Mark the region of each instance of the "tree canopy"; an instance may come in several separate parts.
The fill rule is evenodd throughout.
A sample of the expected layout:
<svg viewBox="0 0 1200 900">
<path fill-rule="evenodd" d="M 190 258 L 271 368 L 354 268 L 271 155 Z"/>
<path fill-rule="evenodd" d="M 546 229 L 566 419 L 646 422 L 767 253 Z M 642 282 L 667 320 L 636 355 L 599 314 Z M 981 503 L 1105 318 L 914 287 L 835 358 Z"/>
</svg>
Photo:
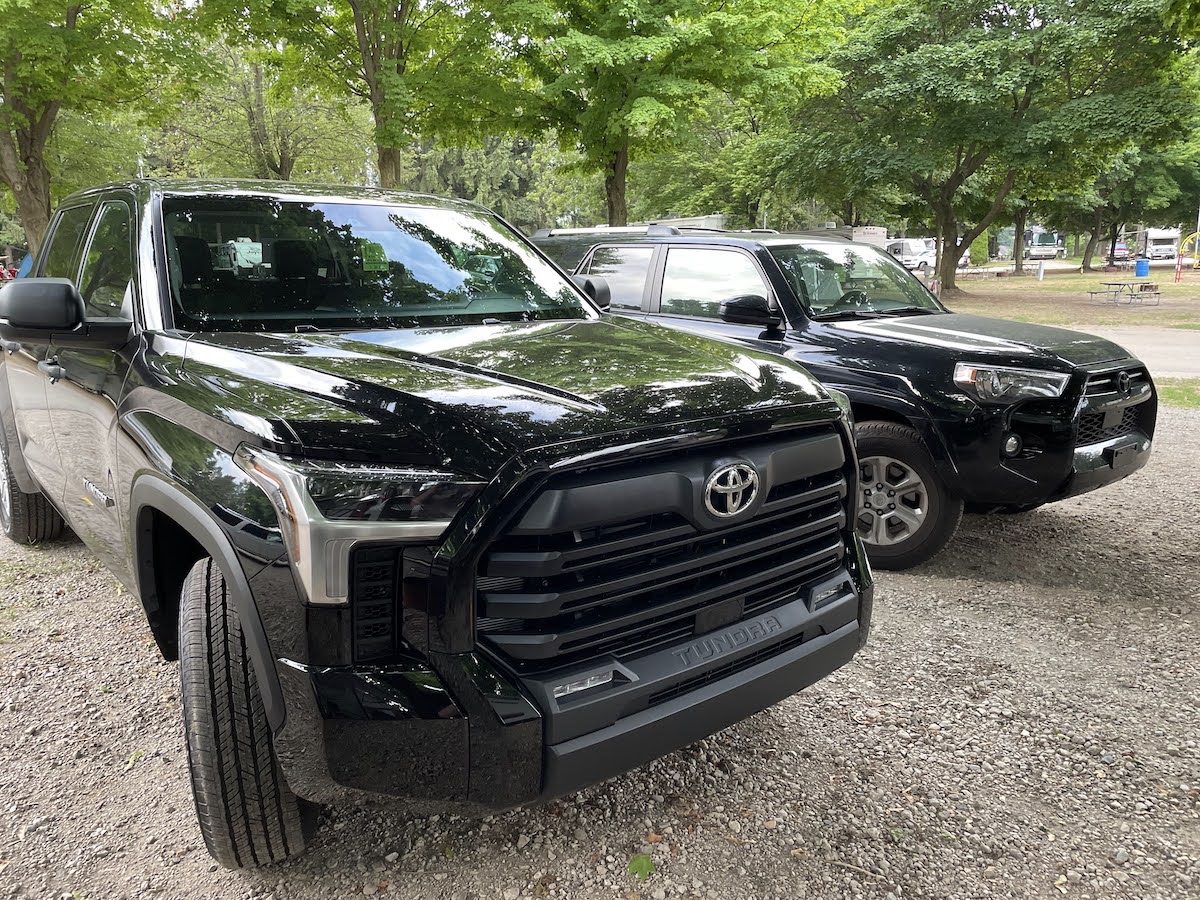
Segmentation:
<svg viewBox="0 0 1200 900">
<path fill-rule="evenodd" d="M 175 27 L 175 19 L 147 0 L 91 0 L 87 4 L 46 0 L 7 0 L 0 18 L 0 54 L 4 63 L 0 115 L 0 180 L 11 191 L 31 249 L 41 245 L 51 214 L 51 180 L 46 151 L 61 113 L 73 113 L 97 116 L 137 104 L 147 107 L 151 87 L 176 79 L 180 73 L 200 64 Z"/>
<path fill-rule="evenodd" d="M 998 6 L 987 0 L 570 0 L 335 0 L 313 5 L 296 0 L 174 0 L 82 3 L 8 0 L 0 25 L 0 50 L 4 55 L 0 183 L 32 249 L 40 244 L 55 199 L 78 187 L 139 174 L 371 183 L 461 197 L 483 203 L 524 228 L 724 213 L 732 224 L 796 229 L 832 220 L 942 236 L 942 284 L 953 287 L 954 264 L 967 247 L 1002 222 L 1038 221 L 1090 232 L 1093 246 L 1130 218 L 1183 220 L 1195 200 L 1199 123 L 1195 4 L 1173 0 L 1018 0 Z"/>
</svg>

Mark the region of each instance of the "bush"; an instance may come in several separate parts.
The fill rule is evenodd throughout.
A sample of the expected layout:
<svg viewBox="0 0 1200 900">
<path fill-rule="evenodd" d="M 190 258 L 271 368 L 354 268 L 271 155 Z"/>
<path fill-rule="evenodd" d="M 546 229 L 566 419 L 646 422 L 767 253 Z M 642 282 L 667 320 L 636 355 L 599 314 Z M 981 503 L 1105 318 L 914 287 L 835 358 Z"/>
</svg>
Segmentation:
<svg viewBox="0 0 1200 900">
<path fill-rule="evenodd" d="M 988 233 L 985 231 L 974 240 L 970 247 L 970 261 L 972 266 L 981 266 L 986 264 L 989 258 L 988 249 Z"/>
</svg>

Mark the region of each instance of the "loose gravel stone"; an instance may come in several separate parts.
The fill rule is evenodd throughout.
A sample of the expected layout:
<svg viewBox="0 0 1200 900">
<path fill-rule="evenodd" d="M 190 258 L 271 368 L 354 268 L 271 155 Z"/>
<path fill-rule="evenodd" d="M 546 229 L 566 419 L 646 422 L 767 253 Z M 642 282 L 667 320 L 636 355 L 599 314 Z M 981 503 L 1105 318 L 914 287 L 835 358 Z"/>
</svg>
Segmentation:
<svg viewBox="0 0 1200 900">
<path fill-rule="evenodd" d="M 337 899 L 356 895 L 444 900 L 678 898 L 682 900 L 816 900 L 1021 897 L 1037 899 L 1196 898 L 1200 883 L 1200 666 L 1198 661 L 1200 530 L 1185 474 L 1200 460 L 1200 413 L 1165 408 L 1150 466 L 1120 484 L 1019 516 L 967 517 L 950 549 L 914 572 L 877 574 L 876 625 L 865 651 L 836 675 L 742 723 L 615 780 L 557 801 L 482 818 L 360 807 L 327 809 L 308 855 L 270 870 L 231 872 L 213 866 L 194 823 L 180 722 L 177 666 L 158 657 L 139 606 L 80 544 L 65 541 L 33 549 L 0 542 L 0 897 Z M 633 855 L 648 856 L 654 868 L 644 881 L 628 870 Z"/>
</svg>

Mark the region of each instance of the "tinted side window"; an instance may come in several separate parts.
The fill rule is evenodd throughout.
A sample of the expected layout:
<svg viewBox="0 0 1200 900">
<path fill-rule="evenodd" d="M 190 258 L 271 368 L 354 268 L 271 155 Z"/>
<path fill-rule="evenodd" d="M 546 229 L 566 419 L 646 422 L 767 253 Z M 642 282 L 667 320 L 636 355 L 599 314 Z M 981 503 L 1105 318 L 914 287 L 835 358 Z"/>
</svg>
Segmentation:
<svg viewBox="0 0 1200 900">
<path fill-rule="evenodd" d="M 605 278 L 611 290 L 611 308 L 641 310 L 643 292 L 654 248 L 650 247 L 602 247 L 597 249 L 588 266 L 587 273 Z"/>
<path fill-rule="evenodd" d="M 120 201 L 104 203 L 101 207 L 82 268 L 79 285 L 88 318 L 129 318 L 131 310 L 126 304 L 126 300 L 131 294 L 133 259 L 131 243 L 132 216 L 127 204 Z"/>
<path fill-rule="evenodd" d="M 92 205 L 70 208 L 62 212 L 43 254 L 42 276 L 75 279 L 78 271 L 79 246 L 92 212 Z"/>
<path fill-rule="evenodd" d="M 673 248 L 668 251 L 663 281 L 660 312 L 709 318 L 719 318 L 721 302 L 738 296 L 753 295 L 769 298 L 768 288 L 750 258 L 738 251 L 702 248 Z"/>
</svg>

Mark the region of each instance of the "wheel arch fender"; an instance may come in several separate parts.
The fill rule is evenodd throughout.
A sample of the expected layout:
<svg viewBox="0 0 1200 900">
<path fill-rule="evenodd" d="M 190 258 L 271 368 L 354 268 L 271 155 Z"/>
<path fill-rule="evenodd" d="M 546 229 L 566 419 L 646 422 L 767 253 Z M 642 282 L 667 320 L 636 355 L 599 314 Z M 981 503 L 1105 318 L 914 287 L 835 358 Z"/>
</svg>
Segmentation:
<svg viewBox="0 0 1200 900">
<path fill-rule="evenodd" d="M 188 534 L 219 567 L 225 579 L 228 592 L 235 605 L 260 689 L 268 721 L 273 732 L 278 733 L 285 723 L 286 713 L 282 690 L 266 633 L 245 572 L 235 550 L 218 521 L 197 497 L 157 473 L 149 472 L 138 477 L 131 489 L 130 519 L 137 585 L 145 609 L 153 624 L 153 612 L 163 607 L 154 573 L 153 522 L 155 513 L 165 515 Z"/>
<path fill-rule="evenodd" d="M 26 493 L 35 493 L 42 490 L 30 473 L 24 459 L 18 432 L 15 412 L 11 399 L 7 365 L 0 363 L 0 440 L 3 440 L 10 470 L 19 487 Z"/>
<path fill-rule="evenodd" d="M 958 481 L 958 470 L 941 431 L 919 403 L 912 398 L 849 386 L 831 385 L 848 394 L 856 422 L 879 420 L 908 425 L 917 431 L 933 459 L 943 480 L 949 485 L 956 485 Z"/>
</svg>

